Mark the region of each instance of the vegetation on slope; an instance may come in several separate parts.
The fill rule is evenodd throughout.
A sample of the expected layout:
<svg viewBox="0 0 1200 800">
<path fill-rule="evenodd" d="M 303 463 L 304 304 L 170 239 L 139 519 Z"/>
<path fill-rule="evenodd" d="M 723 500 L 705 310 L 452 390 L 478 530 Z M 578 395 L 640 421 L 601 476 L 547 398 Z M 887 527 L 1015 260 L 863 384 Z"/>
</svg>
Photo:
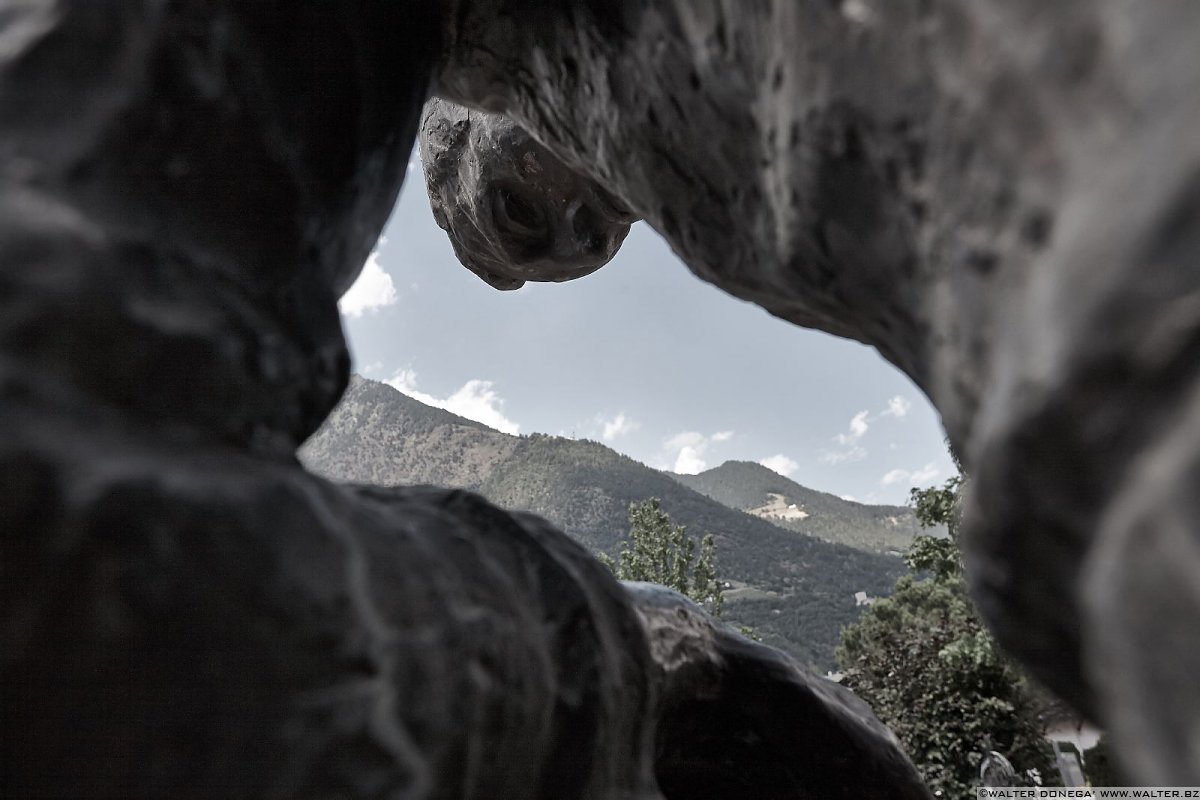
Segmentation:
<svg viewBox="0 0 1200 800">
<path fill-rule="evenodd" d="M 698 534 L 713 533 L 721 553 L 723 577 L 759 590 L 764 596 L 744 600 L 731 595 L 724 615 L 728 621 L 753 628 L 767 643 L 782 647 L 804 662 L 822 670 L 831 668 L 841 628 L 859 618 L 853 594 L 861 590 L 873 596 L 886 594 L 905 569 L 899 558 L 873 554 L 785 531 L 765 521 L 727 507 L 682 486 L 669 475 L 651 469 L 596 442 L 569 440 L 537 434 L 522 438 L 507 459 L 494 470 L 481 488 L 483 494 L 501 506 L 532 511 L 554 522 L 595 552 L 614 556 L 624 535 L 628 505 L 656 496 L 672 519 Z"/>
<path fill-rule="evenodd" d="M 367 482 L 383 485 L 432 484 L 476 490 L 500 506 L 539 513 L 595 552 L 616 557 L 628 527 L 628 506 L 656 496 L 673 521 L 699 536 L 712 532 L 721 556 L 722 577 L 739 588 L 727 597 L 724 620 L 753 628 L 765 642 L 786 649 L 803 662 L 822 670 L 832 668 L 841 628 L 860 617 L 853 594 L 862 591 L 873 596 L 886 594 L 905 569 L 899 558 L 865 552 L 787 531 L 690 490 L 671 476 L 642 465 L 598 443 L 540 435 L 513 437 L 417 402 L 382 384 L 356 378 L 324 427 L 305 444 L 300 457 L 311 470 L 336 480 Z"/>
<path fill-rule="evenodd" d="M 680 483 L 729 507 L 749 512 L 759 508 L 764 519 L 782 528 L 872 552 L 902 555 L 921 531 L 912 509 L 907 507 L 866 505 L 807 488 L 757 463 L 732 461 L 699 474 L 672 476 Z M 781 497 L 783 506 L 795 505 L 802 518 L 789 518 L 763 509 L 772 504 L 773 496 Z M 942 535 L 945 527 L 937 524 L 925 534 Z"/>
<path fill-rule="evenodd" d="M 686 527 L 673 524 L 656 497 L 629 506 L 630 529 L 616 561 L 601 553 L 599 558 L 618 580 L 647 582 L 667 587 L 688 597 L 717 617 L 721 616 L 724 603 L 724 593 L 717 573 L 715 537 L 711 534 L 704 535 L 697 554 L 696 541 L 686 532 Z"/>
<path fill-rule="evenodd" d="M 1043 737 L 1042 702 L 1013 664 L 1002 653 L 980 619 L 968 597 L 955 535 L 959 513 L 960 479 L 954 478 L 942 487 L 913 493 L 920 521 L 950 526 L 950 538 L 920 537 L 908 557 L 909 566 L 929 576 L 919 581 L 912 575 L 901 578 L 892 596 L 874 604 L 858 623 L 846 629 L 837 655 L 845 671 L 845 683 L 864 699 L 898 737 L 937 797 L 968 797 L 978 784 L 982 757 L 994 750 L 1009 759 L 1020 777 L 1033 769 L 1046 784 L 1055 781 L 1051 748 Z M 1016 778 L 1023 783 L 1032 777 Z"/>
<path fill-rule="evenodd" d="M 425 484 L 477 490 L 488 473 L 514 449 L 517 439 L 467 419 L 407 397 L 390 386 L 353 375 L 344 397 L 322 426 L 300 449 L 300 459 L 311 471 L 334 480 L 375 484 L 383 486 Z"/>
</svg>

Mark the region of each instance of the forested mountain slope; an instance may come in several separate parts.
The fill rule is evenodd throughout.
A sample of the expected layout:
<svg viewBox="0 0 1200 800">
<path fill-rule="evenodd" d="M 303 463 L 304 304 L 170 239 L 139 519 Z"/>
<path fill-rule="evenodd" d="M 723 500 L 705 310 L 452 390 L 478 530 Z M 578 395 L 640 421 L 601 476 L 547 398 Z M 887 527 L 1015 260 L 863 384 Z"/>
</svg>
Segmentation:
<svg viewBox="0 0 1200 800">
<path fill-rule="evenodd" d="M 684 485 L 729 507 L 746 511 L 786 529 L 869 551 L 897 555 L 904 553 L 917 533 L 942 534 L 942 530 L 921 530 L 910 508 L 899 506 L 866 505 L 805 487 L 757 463 L 740 461 L 731 461 L 696 475 L 678 475 L 674 478 Z"/>
<path fill-rule="evenodd" d="M 788 650 L 819 669 L 830 668 L 841 627 L 857 619 L 856 591 L 876 595 L 887 593 L 904 567 L 899 558 L 867 552 L 789 531 L 693 491 L 670 474 L 653 470 L 598 443 L 543 435 L 511 436 L 408 398 L 389 386 L 355 377 L 338 409 L 301 450 L 301 458 L 311 470 L 335 480 L 386 485 L 426 483 L 474 490 L 506 508 L 530 511 L 547 518 L 592 550 L 615 553 L 628 527 L 628 504 L 656 496 L 676 523 L 686 525 L 697 538 L 712 531 L 718 540 L 718 575 L 733 583 L 724 618 L 731 623 L 750 625 L 767 641 Z"/>
</svg>

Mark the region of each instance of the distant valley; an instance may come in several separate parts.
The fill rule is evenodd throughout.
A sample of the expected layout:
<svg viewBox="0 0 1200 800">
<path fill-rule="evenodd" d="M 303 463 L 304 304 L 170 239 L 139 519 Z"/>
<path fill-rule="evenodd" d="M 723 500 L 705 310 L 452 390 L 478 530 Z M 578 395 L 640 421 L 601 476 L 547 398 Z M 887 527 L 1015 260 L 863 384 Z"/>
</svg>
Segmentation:
<svg viewBox="0 0 1200 800">
<path fill-rule="evenodd" d="M 815 669 L 831 669 L 841 627 L 857 619 L 856 593 L 883 596 L 906 569 L 898 556 L 918 529 L 910 508 L 862 505 L 803 487 L 755 463 L 733 461 L 698 475 L 676 475 L 651 469 L 596 442 L 543 435 L 512 436 L 413 400 L 389 386 L 355 376 L 341 403 L 301 450 L 301 459 L 310 470 L 333 480 L 383 485 L 428 484 L 468 489 L 479 493 L 501 506 L 540 514 L 595 552 L 615 553 L 628 528 L 628 504 L 657 496 L 674 521 L 685 525 L 696 538 L 710 531 L 717 536 L 719 576 L 731 582 L 724 620 L 752 627 L 767 642 L 787 650 Z"/>
</svg>

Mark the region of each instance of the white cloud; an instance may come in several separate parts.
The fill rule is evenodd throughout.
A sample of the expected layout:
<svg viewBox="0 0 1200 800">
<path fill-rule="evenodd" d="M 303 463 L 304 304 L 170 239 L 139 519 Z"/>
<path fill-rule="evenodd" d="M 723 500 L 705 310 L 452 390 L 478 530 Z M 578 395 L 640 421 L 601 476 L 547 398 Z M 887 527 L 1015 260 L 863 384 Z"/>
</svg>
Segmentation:
<svg viewBox="0 0 1200 800">
<path fill-rule="evenodd" d="M 416 387 L 416 373 L 411 370 L 406 369 L 397 371 L 393 377 L 385 382 L 402 393 L 427 405 L 442 407 L 443 401 L 431 395 L 419 391 Z"/>
<path fill-rule="evenodd" d="M 823 464 L 834 465 L 859 461 L 867 456 L 867 452 L 865 448 L 860 445 L 856 444 L 850 447 L 836 450 L 822 450 L 818 456 L 818 461 Z"/>
<path fill-rule="evenodd" d="M 373 374 L 377 374 L 383 370 L 384 366 L 382 361 L 376 360 L 356 370 L 362 375 L 369 376 Z"/>
<path fill-rule="evenodd" d="M 920 469 L 913 472 L 910 476 L 910 480 L 915 484 L 922 484 L 931 481 L 940 475 L 940 470 L 935 467 L 933 463 L 929 463 Z"/>
<path fill-rule="evenodd" d="M 886 473 L 881 479 L 881 484 L 886 486 L 904 482 L 911 486 L 918 486 L 928 483 L 940 475 L 940 471 L 933 463 L 929 463 L 917 470 L 894 469 Z"/>
<path fill-rule="evenodd" d="M 837 442 L 842 445 L 851 445 L 855 443 L 865 435 L 869 428 L 869 411 L 863 410 L 854 415 L 850 421 L 848 427 L 848 433 L 839 434 L 834 437 Z"/>
<path fill-rule="evenodd" d="M 343 315 L 356 318 L 368 312 L 373 312 L 398 302 L 398 295 L 392 277 L 384 271 L 379 262 L 379 249 L 385 242 L 381 239 L 375 250 L 370 254 L 357 279 L 341 298 L 338 305 L 340 311 Z"/>
<path fill-rule="evenodd" d="M 503 412 L 504 400 L 495 392 L 492 381 L 477 379 L 468 380 L 463 386 L 446 398 L 441 398 L 419 391 L 416 387 L 416 373 L 411 370 L 400 370 L 387 383 L 403 393 L 425 404 L 444 409 L 460 416 L 479 422 L 502 432 L 514 435 L 519 433 L 520 425 L 506 417 Z"/>
<path fill-rule="evenodd" d="M 672 437 L 664 442 L 664 447 L 669 450 L 676 450 L 685 446 L 702 447 L 705 443 L 705 437 L 701 434 L 697 432 L 682 432 Z"/>
<path fill-rule="evenodd" d="M 846 432 L 835 435 L 832 440 L 840 447 L 833 449 L 824 449 L 818 455 L 819 462 L 832 465 L 859 461 L 867 456 L 867 449 L 860 443 L 869 431 L 872 423 L 886 416 L 902 418 L 910 411 L 912 404 L 904 397 L 897 395 L 888 400 L 886 409 L 873 417 L 867 410 L 862 410 L 852 416 L 848 424 Z"/>
<path fill-rule="evenodd" d="M 722 431 L 709 436 L 693 431 L 684 431 L 664 441 L 663 449 L 667 454 L 667 461 L 675 463 L 671 470 L 680 474 L 696 474 L 704 470 L 707 465 L 704 457 L 709 444 L 713 442 L 723 442 L 732 437 L 733 431 Z"/>
<path fill-rule="evenodd" d="M 845 494 L 847 495 L 841 495 L 840 498 L 846 501 L 853 502 L 857 502 L 854 495 Z"/>
<path fill-rule="evenodd" d="M 897 418 L 902 418 L 906 416 L 912 408 L 912 403 L 903 396 L 897 395 L 888 400 L 887 407 L 881 412 L 880 416 L 893 416 Z"/>
<path fill-rule="evenodd" d="M 855 414 L 851 419 L 846 433 L 838 434 L 832 438 L 841 448 L 830 450 L 822 450 L 818 457 L 819 462 L 832 465 L 857 461 L 865 457 L 868 451 L 858 442 L 869 431 L 870 421 L 869 411 L 864 410 Z"/>
<path fill-rule="evenodd" d="M 619 437 L 635 431 L 640 427 L 639 423 L 627 417 L 623 412 L 619 412 L 615 417 L 610 420 L 599 419 L 603 426 L 602 437 L 603 441 L 612 441 Z"/>
<path fill-rule="evenodd" d="M 799 463 L 792 459 L 782 454 L 777 454 L 763 459 L 758 463 L 787 478 L 799 468 Z"/>
<path fill-rule="evenodd" d="M 449 411 L 479 422 L 506 433 L 515 435 L 519 433 L 520 426 L 502 414 L 504 401 L 493 389 L 493 382 L 485 380 L 472 379 L 448 398 L 445 407 Z"/>
<path fill-rule="evenodd" d="M 679 474 L 697 474 L 703 471 L 706 467 L 706 463 L 701 456 L 702 450 L 692 446 L 684 446 L 679 451 L 674 464 L 673 471 Z"/>
</svg>

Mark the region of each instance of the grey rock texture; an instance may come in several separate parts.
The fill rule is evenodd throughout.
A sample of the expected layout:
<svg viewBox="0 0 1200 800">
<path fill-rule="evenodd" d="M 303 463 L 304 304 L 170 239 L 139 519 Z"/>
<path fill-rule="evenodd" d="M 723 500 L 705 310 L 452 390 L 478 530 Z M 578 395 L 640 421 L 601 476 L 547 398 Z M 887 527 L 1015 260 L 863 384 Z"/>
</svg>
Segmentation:
<svg viewBox="0 0 1200 800">
<path fill-rule="evenodd" d="M 654 584 L 625 583 L 645 632 L 660 689 L 657 711 L 655 772 L 665 796 L 698 800 L 816 798 L 871 800 L 875 798 L 925 799 L 931 796 L 894 736 L 852 692 L 824 679 L 812 676 L 778 651 L 749 640 L 719 623 L 687 598 Z"/>
<path fill-rule="evenodd" d="M 472 495 L 438 490 L 345 489 L 311 477 L 292 464 L 270 465 L 236 450 L 165 451 L 153 441 L 66 425 L 6 406 L 0 462 L 4 488 L 3 703 L 6 736 L 4 794 L 13 797 L 229 797 L 606 798 L 659 799 L 651 771 L 653 690 L 646 647 L 627 601 L 605 570 L 562 534 L 532 517 L 514 518 Z"/>
<path fill-rule="evenodd" d="M 1116 0 L 982 2 L 819 0 L 734 3 L 667 1 L 654 3 L 570 4 L 529 17 L 500 2 L 475 2 L 455 19 L 434 87 L 442 98 L 510 117 L 561 160 L 660 231 L 696 275 L 785 319 L 871 344 L 929 394 L 974 479 L 963 536 L 973 592 L 1004 645 L 1061 695 L 1110 728 L 1135 777 L 1149 783 L 1200 784 L 1200 707 L 1193 677 L 1200 672 L 1200 547 L 1194 506 L 1196 401 L 1200 372 L 1200 5 L 1186 0 L 1139 4 Z"/>
<path fill-rule="evenodd" d="M 198 2 L 21 2 L 4 9 L 0 73 L 0 162 L 5 189 L 0 200 L 0 240 L 6 250 L 0 274 L 0 345 L 5 355 L 4 383 L 33 393 L 47 404 L 71 404 L 70 392 L 142 420 L 279 453 L 288 453 L 318 426 L 346 385 L 348 362 L 334 300 L 354 279 L 398 193 L 437 43 L 431 13 L 399 4 L 364 2 L 299 8 L 284 28 L 276 23 L 284 5 L 267 1 L 235 9 Z M 424 17 L 430 30 L 405 43 L 385 31 L 404 30 Z"/>
<path fill-rule="evenodd" d="M 627 593 L 582 549 L 538 519 L 508 514 L 471 495 L 442 490 L 339 487 L 308 474 L 295 462 L 295 448 L 319 425 L 346 385 L 348 364 L 334 301 L 353 279 L 395 201 L 445 29 L 441 5 L 390 0 L 313 3 L 101 0 L 82 2 L 18 0 L 0 8 L 0 717 L 4 732 L 0 794 L 6 797 L 505 798 L 656 800 L 655 742 L 685 742 L 688 732 L 659 719 L 663 677 Z M 842 756 L 894 766 L 905 762 L 890 735 L 867 722 Z M 751 686 L 749 693 L 794 692 L 795 675 L 779 673 Z M 841 717 L 818 702 L 805 706 L 813 732 Z M 675 680 L 668 696 L 687 701 L 687 682 Z M 910 798 L 912 789 L 883 788 L 881 797 Z"/>
<path fill-rule="evenodd" d="M 505 116 L 475 111 L 434 98 L 429 101 L 423 114 L 420 142 L 422 162 L 435 221 L 449 234 L 460 261 L 495 288 L 506 290 L 520 288 L 526 280 L 561 281 L 584 277 L 610 261 L 620 247 L 634 218 L 604 189 L 570 169 Z"/>
</svg>

